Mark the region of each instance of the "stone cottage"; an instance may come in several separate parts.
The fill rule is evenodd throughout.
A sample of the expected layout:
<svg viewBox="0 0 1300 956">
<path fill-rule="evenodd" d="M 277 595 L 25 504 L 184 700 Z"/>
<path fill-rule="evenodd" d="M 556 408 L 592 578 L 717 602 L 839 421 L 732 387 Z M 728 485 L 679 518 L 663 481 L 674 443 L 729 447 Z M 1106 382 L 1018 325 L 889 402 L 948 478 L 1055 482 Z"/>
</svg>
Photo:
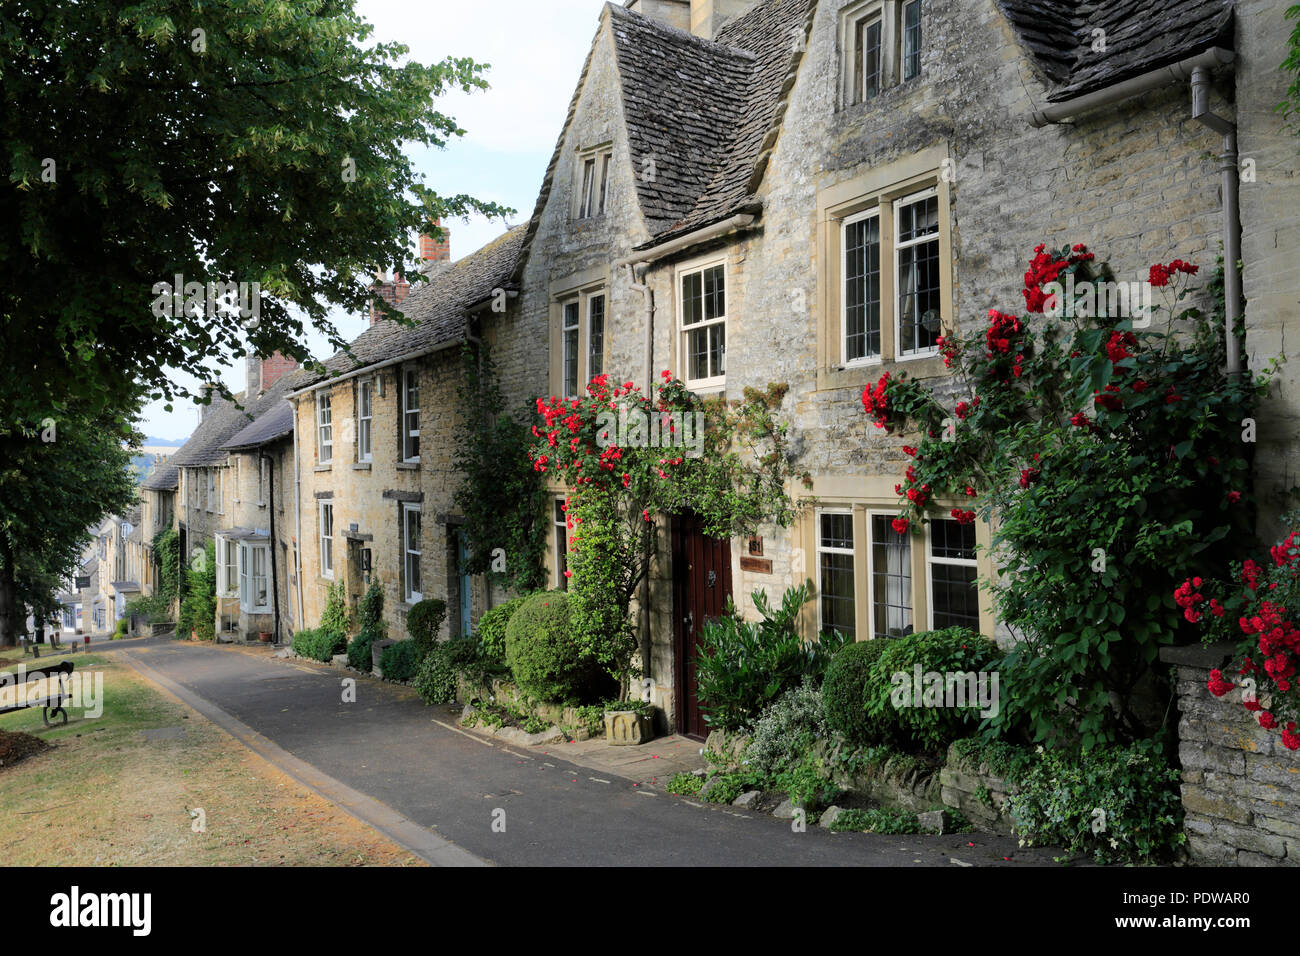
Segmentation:
<svg viewBox="0 0 1300 956">
<path fill-rule="evenodd" d="M 464 634 L 490 601 L 485 582 L 460 572 L 464 548 L 453 500 L 459 482 L 453 465 L 461 419 L 456 401 L 463 368 L 462 346 L 484 336 L 483 327 L 504 314 L 510 298 L 510 281 L 524 232 L 521 226 L 455 263 L 446 263 L 446 247 L 421 239 L 427 281 L 410 284 L 409 294 L 383 295 L 415 325 L 400 323 L 373 309 L 370 327 L 350 345 L 351 354 L 339 353 L 325 363 L 325 374 L 300 372 L 288 394 L 294 408 L 295 515 L 293 533 L 301 544 L 301 575 L 295 600 L 308 627 L 318 623 L 331 586 L 342 585 L 347 604 L 354 606 L 371 581 L 379 581 L 385 591 L 384 614 L 391 638 L 406 638 L 406 611 L 424 597 L 446 600 L 448 611 L 446 634 Z M 539 351 L 536 340 L 517 346 Z"/>
<path fill-rule="evenodd" d="M 738 397 L 746 386 L 787 383 L 786 407 L 816 501 L 790 529 L 766 528 L 751 542 L 706 542 L 688 516 L 659 523 L 658 562 L 643 605 L 642 646 L 655 696 L 678 731 L 703 732 L 690 664 L 697 624 L 733 595 L 743 609 L 756 587 L 774 595 L 807 577 L 818 587 L 803 621 L 809 634 L 832 626 L 864 638 L 960 623 L 996 633 L 991 605 L 975 581 L 992 571 L 979 551 L 988 528 L 935 517 L 920 535 L 900 536 L 889 527 L 906 461 L 900 441 L 871 429 L 858 402 L 863 386 L 889 370 L 924 379 L 944 376 L 936 337 L 983 322 L 988 307 L 1018 310 L 1024 263 L 1036 245 L 1087 242 L 1127 280 L 1145 279 L 1148 265 L 1181 257 L 1212 269 L 1220 248 L 1242 250 L 1247 358 L 1252 365 L 1279 352 L 1281 329 L 1297 315 L 1296 278 L 1284 265 L 1300 234 L 1284 211 L 1300 208 L 1291 174 L 1296 143 L 1271 110 L 1284 90 L 1282 22 L 1272 4 L 1202 0 L 1100 4 L 1070 0 L 732 0 L 634 0 L 605 7 L 522 245 L 511 328 L 517 375 L 540 395 L 574 395 L 598 371 L 643 382 L 670 368 L 698 391 Z M 1294 414 L 1294 389 L 1287 377 L 1276 391 L 1259 453 L 1263 496 L 1284 485 L 1294 452 L 1282 439 Z M 561 583 L 562 531 L 551 554 L 553 581 Z M 544 334 L 545 355 L 528 345 Z"/>
</svg>

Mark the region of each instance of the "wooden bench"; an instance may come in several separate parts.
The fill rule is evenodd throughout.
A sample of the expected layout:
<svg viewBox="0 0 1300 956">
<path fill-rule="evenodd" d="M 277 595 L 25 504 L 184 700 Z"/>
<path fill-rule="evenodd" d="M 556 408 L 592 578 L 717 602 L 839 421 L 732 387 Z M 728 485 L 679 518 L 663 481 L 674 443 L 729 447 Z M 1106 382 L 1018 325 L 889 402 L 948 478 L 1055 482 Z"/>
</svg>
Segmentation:
<svg viewBox="0 0 1300 956">
<path fill-rule="evenodd" d="M 63 705 L 72 698 L 69 692 L 70 678 L 75 666 L 72 661 L 64 661 L 56 665 L 27 669 L 19 676 L 8 672 L 0 673 L 0 704 L 9 694 L 5 691 L 12 687 L 13 706 L 0 706 L 0 715 L 35 707 L 43 707 L 43 723 L 48 727 L 53 725 L 52 717 L 62 716 L 61 724 L 67 725 L 68 715 Z M 48 680 L 45 696 L 29 699 L 24 691 L 25 685 L 42 680 Z"/>
</svg>

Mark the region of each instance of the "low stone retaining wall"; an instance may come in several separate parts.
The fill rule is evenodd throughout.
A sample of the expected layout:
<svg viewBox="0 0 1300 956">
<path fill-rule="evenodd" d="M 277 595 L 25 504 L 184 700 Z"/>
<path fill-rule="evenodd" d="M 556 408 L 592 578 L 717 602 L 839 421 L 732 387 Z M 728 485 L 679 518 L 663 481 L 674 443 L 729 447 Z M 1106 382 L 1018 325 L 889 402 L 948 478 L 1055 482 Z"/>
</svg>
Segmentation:
<svg viewBox="0 0 1300 956">
<path fill-rule="evenodd" d="M 1012 819 L 1005 809 L 1006 798 L 1015 789 L 1002 778 L 996 775 L 984 764 L 975 764 L 959 754 L 955 743 L 949 749 L 946 763 L 939 775 L 941 798 L 946 806 L 960 811 L 975 826 L 980 829 L 1009 835 L 1013 835 Z"/>
<path fill-rule="evenodd" d="M 1182 797 L 1189 854 L 1195 863 L 1267 866 L 1300 864 L 1300 753 L 1286 750 L 1277 731 L 1265 731 L 1242 705 L 1240 687 L 1217 699 L 1207 689 L 1210 669 L 1225 667 L 1235 649 L 1229 644 L 1164 648 L 1160 658 L 1173 665 L 1179 711 L 1179 756 L 1182 769 Z M 1260 703 L 1267 709 L 1268 699 L 1261 696 Z"/>
</svg>

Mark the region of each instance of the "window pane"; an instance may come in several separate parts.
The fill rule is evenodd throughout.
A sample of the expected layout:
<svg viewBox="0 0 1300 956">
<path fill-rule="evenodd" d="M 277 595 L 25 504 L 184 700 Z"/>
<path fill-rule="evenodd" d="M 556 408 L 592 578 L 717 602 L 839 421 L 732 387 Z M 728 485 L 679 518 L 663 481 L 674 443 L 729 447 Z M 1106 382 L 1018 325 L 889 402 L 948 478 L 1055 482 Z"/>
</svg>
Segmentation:
<svg viewBox="0 0 1300 956">
<path fill-rule="evenodd" d="M 899 637 L 912 633 L 912 604 L 910 535 L 894 532 L 889 516 L 873 515 L 871 532 L 872 544 L 872 572 L 871 593 L 874 637 Z"/>
<path fill-rule="evenodd" d="M 690 325 L 699 322 L 703 316 L 703 278 L 702 273 L 697 272 L 683 276 L 682 281 L 683 313 L 683 324 Z"/>
<path fill-rule="evenodd" d="M 956 626 L 964 626 L 978 631 L 979 621 L 977 575 L 976 568 L 972 566 L 936 564 L 931 566 L 934 628 L 939 629 Z"/>
<path fill-rule="evenodd" d="M 411 551 L 420 551 L 420 512 L 412 510 L 407 510 L 407 549 Z"/>
<path fill-rule="evenodd" d="M 913 0 L 904 6 L 903 45 L 903 80 L 910 80 L 920 74 L 921 24 L 921 0 Z"/>
<path fill-rule="evenodd" d="M 933 557 L 974 561 L 976 557 L 976 537 L 974 524 L 962 524 L 954 520 L 940 519 L 931 522 L 931 552 Z"/>
<path fill-rule="evenodd" d="M 899 250 L 898 269 L 900 350 L 905 353 L 928 349 L 936 346 L 940 328 L 940 298 L 938 222 L 937 197 L 933 196 L 899 207 L 899 242 L 915 242 Z"/>
<path fill-rule="evenodd" d="M 562 338 L 563 358 L 563 388 L 565 397 L 572 397 L 578 395 L 578 378 L 579 306 L 577 302 L 565 303 L 564 310 Z"/>
<path fill-rule="evenodd" d="M 819 571 L 822 630 L 836 630 L 851 636 L 856 633 L 853 554 L 819 550 Z M 852 551 L 852 516 L 845 514 L 825 514 L 820 516 L 819 543 L 821 548 L 844 548 Z"/>
<path fill-rule="evenodd" d="M 852 514 L 822 514 L 820 518 L 820 547 L 825 548 L 853 549 Z"/>
<path fill-rule="evenodd" d="M 565 574 L 567 570 L 567 520 L 563 501 L 557 499 L 554 504 L 555 513 L 554 520 L 555 551 L 557 575 L 557 584 L 560 589 L 567 590 L 568 579 Z"/>
<path fill-rule="evenodd" d="M 718 265 L 705 270 L 702 277 L 703 281 L 703 296 L 704 320 L 713 319 L 725 315 L 725 289 L 724 266 Z"/>
<path fill-rule="evenodd" d="M 864 21 L 859 23 L 857 40 L 860 75 L 858 79 L 858 100 L 862 101 L 876 96 L 880 92 L 883 61 L 881 53 L 882 41 L 882 25 L 879 20 L 869 23 Z"/>
<path fill-rule="evenodd" d="M 709 364 L 712 376 L 720 376 L 725 374 L 725 323 L 719 323 L 709 327 Z"/>
<path fill-rule="evenodd" d="M 593 378 L 603 373 L 603 338 L 605 311 L 605 299 L 602 295 L 592 297 L 589 301 L 589 356 L 588 379 Z"/>
<path fill-rule="evenodd" d="M 849 224 L 845 229 L 845 362 L 880 355 L 880 251 L 879 218 L 874 216 Z"/>
<path fill-rule="evenodd" d="M 584 163 L 580 216 L 585 217 L 591 215 L 593 182 L 595 167 L 595 159 L 588 159 Z"/>
<path fill-rule="evenodd" d="M 701 379 L 709 377 L 708 366 L 708 328 L 689 331 L 686 333 L 688 378 L 693 379 Z"/>
<path fill-rule="evenodd" d="M 603 213 L 606 207 L 609 174 L 612 157 L 607 155 L 602 159 L 602 164 L 600 184 L 598 212 Z"/>
</svg>

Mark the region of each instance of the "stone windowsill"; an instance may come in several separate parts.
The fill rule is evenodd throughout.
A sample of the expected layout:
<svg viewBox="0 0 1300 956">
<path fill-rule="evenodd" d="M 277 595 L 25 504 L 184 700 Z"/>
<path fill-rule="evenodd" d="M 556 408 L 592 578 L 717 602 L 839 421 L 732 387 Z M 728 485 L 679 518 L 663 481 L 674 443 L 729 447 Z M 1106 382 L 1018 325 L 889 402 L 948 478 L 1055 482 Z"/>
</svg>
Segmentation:
<svg viewBox="0 0 1300 956">
<path fill-rule="evenodd" d="M 420 466 L 420 461 L 413 461 L 411 462 L 400 462 L 396 463 L 396 468 L 399 470 L 405 470 L 412 471 L 419 470 Z"/>
<path fill-rule="evenodd" d="M 319 464 L 314 467 L 314 472 L 328 472 L 332 470 L 332 466 L 329 464 Z"/>
<path fill-rule="evenodd" d="M 368 462 L 357 462 L 352 465 L 353 470 L 362 471 L 370 471 L 372 468 L 372 463 Z"/>
</svg>

